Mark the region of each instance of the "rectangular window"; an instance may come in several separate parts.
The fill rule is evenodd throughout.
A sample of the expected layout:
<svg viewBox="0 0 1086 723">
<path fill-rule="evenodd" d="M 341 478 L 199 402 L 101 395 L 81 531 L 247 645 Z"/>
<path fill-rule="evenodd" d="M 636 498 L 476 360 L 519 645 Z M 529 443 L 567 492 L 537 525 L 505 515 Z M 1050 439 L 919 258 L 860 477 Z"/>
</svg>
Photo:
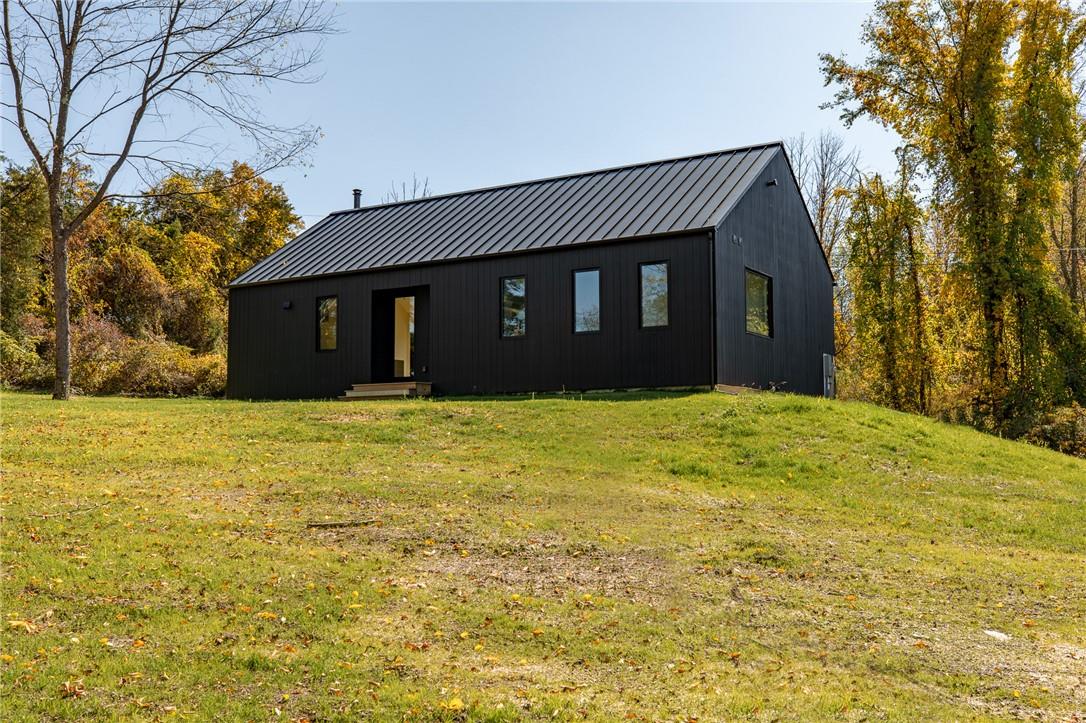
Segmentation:
<svg viewBox="0 0 1086 723">
<path fill-rule="evenodd" d="M 772 280 L 769 276 L 747 269 L 746 274 L 746 332 L 772 338 L 773 333 L 772 318 Z"/>
<path fill-rule="evenodd" d="M 598 332 L 600 328 L 600 301 L 599 268 L 573 271 L 574 285 L 574 333 L 585 333 Z"/>
<path fill-rule="evenodd" d="M 337 296 L 332 296 L 318 298 L 317 303 L 318 337 L 318 351 L 331 351 L 336 349 L 337 343 Z"/>
<path fill-rule="evenodd" d="M 511 338 L 524 336 L 526 332 L 526 285 L 524 276 L 505 277 L 501 281 L 501 301 L 502 305 L 501 322 L 501 337 Z"/>
<path fill-rule="evenodd" d="M 668 263 L 664 261 L 639 264 L 640 278 L 640 324 L 642 328 L 663 327 L 669 325 L 668 300 Z"/>
</svg>

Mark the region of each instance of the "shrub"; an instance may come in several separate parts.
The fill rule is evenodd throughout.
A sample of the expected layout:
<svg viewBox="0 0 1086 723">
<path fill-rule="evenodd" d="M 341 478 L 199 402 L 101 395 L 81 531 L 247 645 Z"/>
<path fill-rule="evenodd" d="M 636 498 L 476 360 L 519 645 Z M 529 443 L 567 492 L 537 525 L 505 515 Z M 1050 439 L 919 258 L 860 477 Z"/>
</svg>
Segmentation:
<svg viewBox="0 0 1086 723">
<path fill-rule="evenodd" d="M 124 245 L 111 248 L 91 267 L 88 275 L 86 292 L 99 303 L 94 307 L 105 311 L 113 321 L 128 334 L 137 337 L 151 337 L 161 333 L 163 318 L 169 316 L 175 304 L 172 289 L 147 252 L 137 246 Z"/>
<path fill-rule="evenodd" d="M 36 339 L 28 338 L 20 340 L 0 329 L 0 383 L 6 386 L 29 388 L 39 388 L 51 383 L 52 373 L 48 364 L 38 354 L 35 348 Z"/>
<path fill-rule="evenodd" d="M 72 327 L 72 356 L 71 375 L 73 388 L 79 393 L 118 393 L 124 391 L 124 380 L 120 372 L 129 339 L 118 325 L 107 319 L 93 314 L 84 314 Z"/>
<path fill-rule="evenodd" d="M 86 394 L 129 394 L 143 396 L 218 396 L 225 392 L 226 368 L 225 356 L 215 353 L 195 355 L 187 347 L 158 338 L 134 339 L 126 335 L 117 324 L 101 316 L 86 313 L 72 326 L 72 386 L 76 392 Z M 40 337 L 21 342 L 6 334 L 0 335 L 0 379 L 5 385 L 24 388 L 47 388 L 52 385 L 53 375 L 51 360 L 54 346 L 52 333 L 45 333 Z"/>
<path fill-rule="evenodd" d="M 220 395 L 225 391 L 226 369 L 225 358 L 219 354 L 193 355 L 188 348 L 165 341 L 155 340 L 129 340 L 115 383 L 121 387 L 118 391 L 143 396 L 184 396 L 189 395 L 212 396 Z"/>
<path fill-rule="evenodd" d="M 1075 402 L 1071 405 L 1057 408 L 1041 416 L 1037 423 L 1026 433 L 1024 439 L 1034 444 L 1076 456 L 1086 458 L 1086 409 Z"/>
<path fill-rule="evenodd" d="M 220 293 L 210 285 L 197 282 L 187 282 L 177 285 L 175 303 L 163 324 L 164 331 L 172 339 L 202 354 L 222 347 L 227 324 L 226 309 Z"/>
</svg>

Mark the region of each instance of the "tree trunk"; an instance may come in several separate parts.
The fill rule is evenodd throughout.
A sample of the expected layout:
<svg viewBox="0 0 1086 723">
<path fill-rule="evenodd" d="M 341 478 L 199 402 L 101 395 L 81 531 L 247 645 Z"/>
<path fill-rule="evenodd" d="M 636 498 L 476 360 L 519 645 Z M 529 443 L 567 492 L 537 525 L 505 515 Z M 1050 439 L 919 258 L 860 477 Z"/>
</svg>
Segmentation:
<svg viewBox="0 0 1086 723">
<path fill-rule="evenodd" d="M 907 223 L 905 230 L 908 246 L 910 280 L 912 295 L 912 302 L 915 307 L 915 318 L 913 326 L 914 362 L 917 367 L 917 379 L 918 387 L 917 391 L 918 413 L 927 414 L 928 410 L 928 376 L 930 372 L 925 346 L 925 317 L 923 303 L 923 289 L 919 274 L 920 257 L 912 225 Z"/>
<path fill-rule="evenodd" d="M 1070 294 L 1073 304 L 1080 316 L 1086 315 L 1086 303 L 1083 302 L 1083 294 L 1080 289 L 1081 273 L 1079 268 L 1081 255 L 1084 248 L 1078 240 L 1074 236 L 1076 246 L 1068 252 L 1070 255 L 1071 277 Z"/>
<path fill-rule="evenodd" d="M 55 328 L 55 373 L 53 399 L 60 400 L 68 400 L 70 396 L 70 319 L 68 265 L 68 237 L 62 232 L 54 229 L 52 234 L 53 238 L 53 277 Z"/>
<path fill-rule="evenodd" d="M 1069 249 L 1066 253 L 1068 263 L 1070 267 L 1070 273 L 1065 275 L 1065 279 L 1074 309 L 1081 314 L 1086 310 L 1081 302 L 1079 290 L 1079 277 L 1078 268 L 1079 254 L 1084 244 L 1080 241 L 1079 216 L 1079 191 L 1080 185 L 1083 181 L 1083 166 L 1079 165 L 1078 170 L 1071 184 L 1070 219 L 1070 239 L 1064 241 L 1063 245 Z M 1057 251 L 1058 255 L 1062 257 L 1065 252 Z"/>
</svg>

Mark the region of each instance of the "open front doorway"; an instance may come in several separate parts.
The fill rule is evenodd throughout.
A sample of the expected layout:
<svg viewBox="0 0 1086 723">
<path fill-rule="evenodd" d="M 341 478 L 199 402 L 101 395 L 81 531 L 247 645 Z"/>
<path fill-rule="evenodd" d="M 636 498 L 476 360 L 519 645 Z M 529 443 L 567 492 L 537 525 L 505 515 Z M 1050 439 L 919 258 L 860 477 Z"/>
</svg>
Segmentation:
<svg viewBox="0 0 1086 723">
<path fill-rule="evenodd" d="M 428 358 L 429 300 L 429 288 L 425 286 L 375 291 L 373 297 L 372 352 L 372 368 L 371 381 L 378 382 L 429 380 Z"/>
<path fill-rule="evenodd" d="M 398 378 L 414 379 L 414 371 L 412 365 L 415 342 L 415 297 L 411 296 L 395 297 L 394 304 L 394 353 L 393 358 L 394 376 Z"/>
</svg>

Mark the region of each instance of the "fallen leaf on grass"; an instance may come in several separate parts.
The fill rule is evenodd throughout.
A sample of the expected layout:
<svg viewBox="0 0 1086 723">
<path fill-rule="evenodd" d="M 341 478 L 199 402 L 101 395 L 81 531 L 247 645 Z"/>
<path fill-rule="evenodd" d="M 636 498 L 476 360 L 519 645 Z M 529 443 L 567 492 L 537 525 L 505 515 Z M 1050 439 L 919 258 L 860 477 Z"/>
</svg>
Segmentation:
<svg viewBox="0 0 1086 723">
<path fill-rule="evenodd" d="M 38 626 L 32 622 L 27 620 L 8 620 L 9 627 L 16 629 L 21 629 L 28 633 L 32 633 L 37 632 Z"/>
<path fill-rule="evenodd" d="M 85 693 L 85 688 L 82 681 L 65 681 L 61 687 L 61 691 L 62 697 L 68 697 L 77 698 L 83 696 Z"/>
</svg>

